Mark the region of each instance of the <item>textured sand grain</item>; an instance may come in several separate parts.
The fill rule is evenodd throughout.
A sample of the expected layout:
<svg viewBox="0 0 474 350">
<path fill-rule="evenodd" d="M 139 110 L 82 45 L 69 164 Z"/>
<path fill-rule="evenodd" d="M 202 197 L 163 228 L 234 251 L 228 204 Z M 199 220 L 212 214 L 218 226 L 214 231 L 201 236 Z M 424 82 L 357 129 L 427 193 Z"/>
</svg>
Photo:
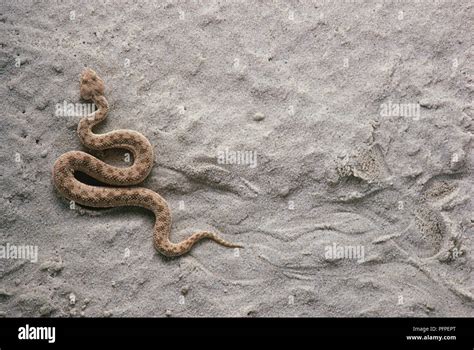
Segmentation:
<svg viewBox="0 0 474 350">
<path fill-rule="evenodd" d="M 5 316 L 392 316 L 473 316 L 474 295 L 472 276 L 473 192 L 472 47 L 473 4 L 469 1 L 382 2 L 378 1 L 220 1 L 124 2 L 28 2 L 1 1 L 0 8 L 1 45 L 0 60 L 2 110 L 0 114 L 0 244 L 37 245 L 38 263 L 17 259 L 0 259 L 0 313 Z M 227 239 L 245 244 L 245 249 L 236 252 L 205 241 L 184 258 L 170 260 L 153 251 L 152 239 L 153 215 L 145 210 L 130 208 L 95 210 L 71 206 L 52 189 L 51 167 L 61 153 L 83 149 L 75 132 L 80 116 L 57 116 L 57 103 L 79 103 L 79 75 L 85 66 L 94 68 L 105 81 L 110 110 L 107 122 L 97 132 L 126 128 L 142 132 L 153 144 L 157 162 L 144 186 L 161 194 L 171 205 L 174 220 L 172 237 L 177 241 L 199 228 L 219 232 Z M 420 104 L 420 117 L 381 116 L 381 105 L 390 102 Z M 325 248 L 334 245 L 364 247 L 365 260 L 326 258 Z M 219 164 L 218 153 L 225 150 L 254 153 L 258 164 Z M 120 150 L 98 154 L 111 163 L 123 164 Z"/>
</svg>

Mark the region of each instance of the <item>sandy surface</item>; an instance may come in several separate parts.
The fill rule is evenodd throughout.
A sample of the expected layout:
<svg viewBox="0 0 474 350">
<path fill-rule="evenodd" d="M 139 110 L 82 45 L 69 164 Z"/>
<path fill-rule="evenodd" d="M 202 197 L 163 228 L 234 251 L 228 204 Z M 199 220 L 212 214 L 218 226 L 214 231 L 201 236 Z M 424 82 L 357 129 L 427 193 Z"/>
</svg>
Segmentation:
<svg viewBox="0 0 474 350">
<path fill-rule="evenodd" d="M 158 4 L 142 1 L 1 1 L 0 111 L 0 314 L 6 316 L 404 316 L 472 316 L 474 303 L 472 274 L 473 196 L 473 53 L 472 48 L 473 6 L 471 1 L 171 1 Z M 206 241 L 181 258 L 168 260 L 154 251 L 151 238 L 154 218 L 150 212 L 136 208 L 89 209 L 71 205 L 52 188 L 51 169 L 56 157 L 70 150 L 84 150 L 75 132 L 80 115 L 60 114 L 61 106 L 79 103 L 79 74 L 85 66 L 95 69 L 104 80 L 111 113 L 97 133 L 125 127 L 144 133 L 155 147 L 156 163 L 144 186 L 162 194 L 169 201 L 174 217 L 172 239 L 177 241 L 200 229 L 209 229 L 246 246 L 242 250 L 228 249 Z M 121 151 L 98 153 L 108 162 L 125 165 Z M 12 254 L 23 246 L 38 257 Z"/>
</svg>

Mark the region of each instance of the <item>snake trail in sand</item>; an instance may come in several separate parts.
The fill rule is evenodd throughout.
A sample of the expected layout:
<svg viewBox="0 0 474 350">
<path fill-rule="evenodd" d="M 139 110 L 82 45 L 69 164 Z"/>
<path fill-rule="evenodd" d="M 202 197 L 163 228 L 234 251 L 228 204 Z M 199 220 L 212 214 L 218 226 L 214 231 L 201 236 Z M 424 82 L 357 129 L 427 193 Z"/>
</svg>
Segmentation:
<svg viewBox="0 0 474 350">
<path fill-rule="evenodd" d="M 115 148 L 125 149 L 133 154 L 134 162 L 130 167 L 124 168 L 112 166 L 87 153 L 79 151 L 70 151 L 60 156 L 56 161 L 53 168 L 53 179 L 56 188 L 63 196 L 73 201 L 86 206 L 98 207 L 137 206 L 152 210 L 156 217 L 153 240 L 155 248 L 161 253 L 167 256 L 179 256 L 188 252 L 195 243 L 203 239 L 210 239 L 226 247 L 235 248 L 241 248 L 242 246 L 224 240 L 214 233 L 205 231 L 197 232 L 179 243 L 172 243 L 169 238 L 171 229 L 171 215 L 167 202 L 157 193 L 146 188 L 130 187 L 140 183 L 149 175 L 154 161 L 153 147 L 145 136 L 133 130 L 117 130 L 102 134 L 94 134 L 91 129 L 106 118 L 108 110 L 108 103 L 104 95 L 104 82 L 92 69 L 85 69 L 81 75 L 80 88 L 81 97 L 85 100 L 91 100 L 97 105 L 97 110 L 79 121 L 78 132 L 81 142 L 91 150 L 101 150 Z M 126 187 L 109 187 L 91 186 L 76 179 L 74 175 L 76 171 L 82 172 L 108 185 L 115 186 L 128 186 Z"/>
</svg>

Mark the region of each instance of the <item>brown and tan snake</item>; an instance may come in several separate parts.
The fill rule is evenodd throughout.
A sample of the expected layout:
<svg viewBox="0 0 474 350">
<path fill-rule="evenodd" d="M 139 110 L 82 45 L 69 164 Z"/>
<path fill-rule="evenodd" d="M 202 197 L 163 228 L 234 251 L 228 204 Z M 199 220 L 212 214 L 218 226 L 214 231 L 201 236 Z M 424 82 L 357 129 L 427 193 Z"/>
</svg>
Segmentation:
<svg viewBox="0 0 474 350">
<path fill-rule="evenodd" d="M 188 252 L 196 242 L 206 238 L 214 241 L 226 247 L 243 247 L 240 245 L 231 243 L 224 240 L 214 233 L 205 231 L 197 232 L 179 243 L 172 243 L 169 238 L 171 229 L 171 215 L 167 202 L 157 193 L 148 189 L 139 187 L 130 187 L 140 183 L 149 175 L 154 161 L 153 147 L 145 136 L 133 130 L 117 130 L 102 134 L 94 134 L 91 129 L 106 118 L 108 110 L 108 103 L 104 95 L 104 81 L 91 69 L 85 69 L 81 75 L 80 88 L 81 97 L 85 100 L 92 100 L 97 107 L 96 111 L 80 120 L 77 131 L 81 142 L 91 150 L 101 150 L 115 148 L 126 149 L 133 154 L 134 162 L 130 167 L 124 168 L 112 166 L 87 153 L 79 151 L 71 151 L 61 155 L 56 161 L 53 168 L 53 179 L 56 188 L 63 196 L 73 201 L 86 206 L 95 207 L 139 206 L 153 211 L 156 217 L 153 240 L 155 248 L 161 253 L 167 256 L 179 256 Z M 76 171 L 82 172 L 112 187 L 93 186 L 80 182 L 74 175 Z"/>
</svg>

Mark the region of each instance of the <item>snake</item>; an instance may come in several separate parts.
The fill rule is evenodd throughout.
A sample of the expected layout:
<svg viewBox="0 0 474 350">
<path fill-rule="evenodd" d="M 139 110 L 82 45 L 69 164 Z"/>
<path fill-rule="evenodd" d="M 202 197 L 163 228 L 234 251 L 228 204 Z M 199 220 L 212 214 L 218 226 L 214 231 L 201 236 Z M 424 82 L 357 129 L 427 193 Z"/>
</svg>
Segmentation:
<svg viewBox="0 0 474 350">
<path fill-rule="evenodd" d="M 114 148 L 128 150 L 133 156 L 133 163 L 127 167 L 118 167 L 110 165 L 88 153 L 80 151 L 70 151 L 63 154 L 55 161 L 52 173 L 54 185 L 60 195 L 74 202 L 87 207 L 105 208 L 125 206 L 135 206 L 144 208 L 153 212 L 155 216 L 153 239 L 154 248 L 160 253 L 168 257 L 176 257 L 188 253 L 195 244 L 204 239 L 209 239 L 223 246 L 230 248 L 244 248 L 241 244 L 230 243 L 211 231 L 197 231 L 179 243 L 173 243 L 170 239 L 172 217 L 168 204 L 164 198 L 152 190 L 142 187 L 134 187 L 147 178 L 153 166 L 154 160 L 154 149 L 149 140 L 142 134 L 136 131 L 127 129 L 115 130 L 102 134 L 96 134 L 92 132 L 93 127 L 104 121 L 109 110 L 108 102 L 104 95 L 105 86 L 104 82 L 93 69 L 87 68 L 82 71 L 80 79 L 80 95 L 83 100 L 93 102 L 97 109 L 81 119 L 78 124 L 77 133 L 82 144 L 89 149 L 97 151 Z M 82 172 L 102 183 L 101 185 L 90 185 L 78 180 L 76 172 Z"/>
</svg>

